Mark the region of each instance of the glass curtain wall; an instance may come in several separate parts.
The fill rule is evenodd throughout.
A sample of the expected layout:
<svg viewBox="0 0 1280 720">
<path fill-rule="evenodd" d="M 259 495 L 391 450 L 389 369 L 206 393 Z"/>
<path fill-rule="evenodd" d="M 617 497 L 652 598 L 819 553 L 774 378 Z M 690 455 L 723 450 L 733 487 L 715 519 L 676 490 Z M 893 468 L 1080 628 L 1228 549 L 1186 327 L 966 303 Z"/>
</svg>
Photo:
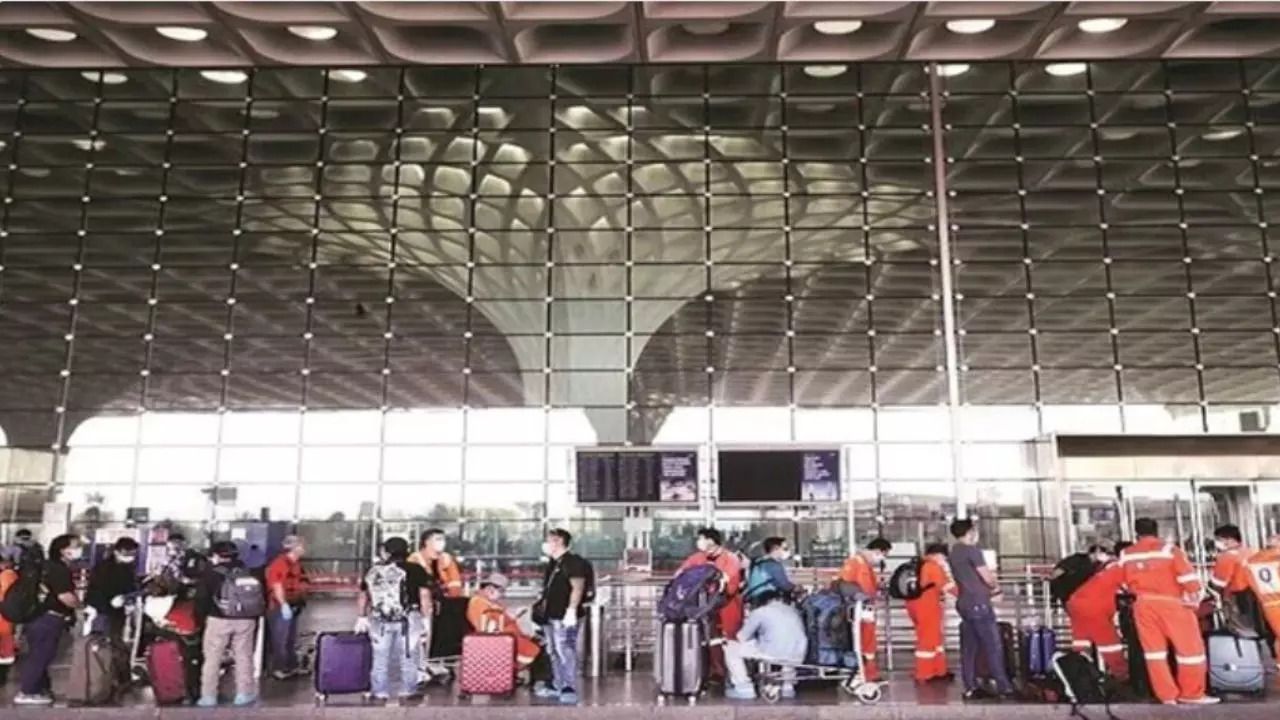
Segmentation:
<svg viewBox="0 0 1280 720">
<path fill-rule="evenodd" d="M 1036 562 L 1057 552 L 1056 508 L 1045 497 L 1025 441 L 1051 431 L 1166 432 L 1236 431 L 1239 413 L 1280 404 L 1267 193 L 1280 177 L 1280 79 L 1266 62 L 947 65 L 935 99 L 923 64 L 698 66 L 46 71 L 0 71 L 0 175 L 5 189 L 0 247 L 0 421 L 8 440 L 4 517 L 12 526 L 38 521 L 44 499 L 66 501 L 79 528 L 119 522 L 133 506 L 196 532 L 231 518 L 295 519 L 321 556 L 344 563 L 366 555 L 374 527 L 445 527 L 464 556 L 532 560 L 544 521 L 566 522 L 589 554 L 607 565 L 622 553 L 622 514 L 576 508 L 568 479 L 572 447 L 589 443 L 839 443 L 848 447 L 848 506 L 807 513 L 716 511 L 713 519 L 743 546 L 775 532 L 790 536 L 809 559 L 827 565 L 869 534 L 916 541 L 939 535 L 958 498 L 981 517 L 1002 556 Z M 942 331 L 934 167 L 945 162 L 958 325 L 962 485 L 954 485 Z M 659 560 L 683 556 L 707 512 L 657 514 Z M 947 158 L 932 157 L 931 108 L 940 101 Z"/>
</svg>

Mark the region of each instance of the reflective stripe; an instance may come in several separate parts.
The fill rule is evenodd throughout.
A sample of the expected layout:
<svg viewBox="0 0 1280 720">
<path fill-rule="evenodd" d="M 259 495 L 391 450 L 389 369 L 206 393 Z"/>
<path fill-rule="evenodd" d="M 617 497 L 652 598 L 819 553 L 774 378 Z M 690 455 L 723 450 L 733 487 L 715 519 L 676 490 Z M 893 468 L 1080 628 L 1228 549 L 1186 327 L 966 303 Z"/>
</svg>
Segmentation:
<svg viewBox="0 0 1280 720">
<path fill-rule="evenodd" d="M 940 645 L 937 649 L 937 653 L 941 655 L 941 654 L 945 654 L 945 647 Z"/>
<path fill-rule="evenodd" d="M 1197 581 L 1199 578 L 1198 573 L 1193 572 L 1182 575 L 1176 577 L 1176 581 L 1181 584 L 1182 583 L 1188 583 L 1193 581 Z"/>
<path fill-rule="evenodd" d="M 1098 646 L 1098 651 L 1102 653 L 1108 653 L 1121 652 L 1125 649 L 1123 644 L 1115 644 L 1113 645 L 1102 645 Z"/>
<path fill-rule="evenodd" d="M 536 658 L 532 656 L 526 656 L 518 655 L 517 658 L 518 663 L 523 664 L 529 664 L 533 662 Z"/>
<path fill-rule="evenodd" d="M 1072 645 L 1073 649 L 1087 649 L 1091 646 L 1091 642 L 1087 640 L 1073 640 Z"/>
<path fill-rule="evenodd" d="M 876 618 L 875 617 L 875 612 L 872 610 L 864 609 L 860 616 L 860 620 L 864 623 L 874 623 Z"/>
<path fill-rule="evenodd" d="M 15 664 L 15 658 L 11 657 L 4 657 L 0 659 L 0 666 L 7 666 Z"/>
<path fill-rule="evenodd" d="M 462 582 L 460 581 L 452 581 L 448 583 L 445 585 L 448 587 L 462 587 Z"/>
<path fill-rule="evenodd" d="M 1206 655 L 1188 656 L 1175 656 L 1176 661 L 1181 665 L 1195 665 L 1204 664 L 1206 660 Z"/>
<path fill-rule="evenodd" d="M 870 652 L 872 653 L 864 653 L 863 656 L 866 660 L 874 660 L 875 656 L 875 652 Z"/>
<path fill-rule="evenodd" d="M 1167 651 L 1161 651 L 1159 652 L 1144 652 L 1144 659 L 1149 660 L 1166 660 L 1168 656 Z"/>
<path fill-rule="evenodd" d="M 937 657 L 938 652 L 930 651 L 915 651 L 914 655 L 918 659 L 931 659 Z"/>
<path fill-rule="evenodd" d="M 1210 577 L 1209 582 L 1212 585 L 1216 587 L 1223 588 L 1227 585 L 1227 581 L 1218 579 L 1217 577 Z"/>
<path fill-rule="evenodd" d="M 1154 559 L 1171 559 L 1173 556 L 1172 550 L 1167 547 L 1159 551 L 1153 551 L 1138 553 L 1133 553 L 1123 552 L 1119 561 L 1121 565 L 1130 562 L 1135 562 Z"/>
</svg>

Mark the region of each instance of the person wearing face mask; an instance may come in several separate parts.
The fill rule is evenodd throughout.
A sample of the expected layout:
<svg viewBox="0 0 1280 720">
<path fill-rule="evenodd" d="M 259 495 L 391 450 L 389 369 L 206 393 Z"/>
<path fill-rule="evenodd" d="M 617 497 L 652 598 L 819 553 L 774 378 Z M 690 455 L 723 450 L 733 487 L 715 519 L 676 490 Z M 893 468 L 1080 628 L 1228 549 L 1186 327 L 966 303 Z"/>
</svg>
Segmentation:
<svg viewBox="0 0 1280 720">
<path fill-rule="evenodd" d="M 548 560 L 544 573 L 542 595 L 534 607 L 534 621 L 542 626 L 552 677 L 549 684 L 540 684 L 534 688 L 534 695 L 549 699 L 557 699 L 563 704 L 577 704 L 576 683 L 578 660 L 577 644 L 579 623 L 594 595 L 594 570 L 588 561 L 570 550 L 572 536 L 567 530 L 556 528 L 548 531 L 542 546 L 542 553 Z"/>
<path fill-rule="evenodd" d="M 516 639 L 516 651 L 517 671 L 528 668 L 536 687 L 546 687 L 550 673 L 546 654 L 536 640 L 524 634 L 516 617 L 509 613 L 504 602 L 509 584 L 507 577 L 497 572 L 485 577 L 480 583 L 478 591 L 468 599 L 467 620 L 474 631 L 513 635 Z"/>
<path fill-rule="evenodd" d="M 1003 698 L 1013 698 L 1014 692 L 1005 660 L 1005 654 L 994 604 L 1002 594 L 993 568 L 987 565 L 983 551 L 979 546 L 979 530 L 972 519 L 959 519 L 951 523 L 949 530 L 956 540 L 948 555 L 948 560 L 957 591 L 956 609 L 961 619 L 961 639 L 962 673 L 965 700 L 984 700 L 987 692 L 980 687 L 977 669 L 979 653 L 986 657 L 986 666 L 993 677 L 998 694 Z"/>
<path fill-rule="evenodd" d="M 944 621 L 943 612 L 945 595 L 954 593 L 955 587 L 949 576 L 946 544 L 933 542 L 927 546 L 919 566 L 918 582 L 920 591 L 917 598 L 905 600 L 905 607 L 916 632 L 915 647 L 915 679 L 916 683 L 949 682 L 955 677 L 948 669 L 944 637 Z"/>
<path fill-rule="evenodd" d="M 64 534 L 50 542 L 47 561 L 42 564 L 42 584 L 46 591 L 43 613 L 22 627 L 27 650 L 20 667 L 20 689 L 14 700 L 15 705 L 51 705 L 49 669 L 56 657 L 64 634 L 74 621 L 75 613 L 81 604 L 75 590 L 71 566 L 83 557 L 83 545 L 79 536 Z"/>
<path fill-rule="evenodd" d="M 267 566 L 265 574 L 268 596 L 268 612 L 267 621 L 269 633 L 272 676 L 279 681 L 295 676 L 298 670 L 297 643 L 299 616 L 306 603 L 306 577 L 300 562 L 306 549 L 303 539 L 295 535 L 289 535 L 282 540 L 282 551 Z"/>
<path fill-rule="evenodd" d="M 763 555 L 750 564 L 744 596 L 747 604 L 753 607 L 761 606 L 776 598 L 786 600 L 791 600 L 797 589 L 788 576 L 785 565 L 791 558 L 790 548 L 784 537 L 767 537 L 762 544 Z"/>
<path fill-rule="evenodd" d="M 1215 597 L 1219 605 L 1224 607 L 1229 603 L 1236 603 L 1236 595 L 1249 589 L 1249 581 L 1243 565 L 1253 552 L 1244 546 L 1241 531 L 1237 526 L 1228 524 L 1218 527 L 1214 532 L 1214 546 L 1217 553 L 1208 583 L 1208 588 Z"/>
<path fill-rule="evenodd" d="M 1280 669 L 1280 534 L 1275 534 L 1268 539 L 1267 547 L 1249 557 L 1244 566 L 1246 576 L 1260 607 L 1262 616 L 1269 628 L 1273 641 L 1273 656 L 1277 663 L 1277 669 Z"/>
<path fill-rule="evenodd" d="M 442 528 L 430 528 L 420 534 L 419 550 L 410 555 L 409 562 L 415 563 L 423 567 L 434 581 L 445 597 L 462 597 L 464 593 L 461 572 L 456 559 L 446 552 L 446 534 Z"/>
<path fill-rule="evenodd" d="M 742 628 L 744 611 L 743 599 L 740 593 L 742 582 L 742 567 L 736 555 L 723 547 L 723 536 L 719 530 L 706 526 L 697 531 L 695 543 L 696 551 L 684 561 L 676 574 L 696 565 L 713 564 L 720 570 L 725 582 L 725 601 L 716 614 L 716 626 L 711 636 L 715 638 L 733 639 Z M 709 649 L 709 680 L 714 683 L 724 683 L 726 672 L 722 645 L 716 644 Z"/>
<path fill-rule="evenodd" d="M 1123 572 L 1115 555 L 1129 545 L 1120 542 L 1114 554 L 1102 545 L 1094 545 L 1089 550 L 1089 555 L 1096 568 L 1095 572 L 1068 597 L 1065 605 L 1070 624 L 1072 639 L 1072 651 L 1088 654 L 1095 648 L 1108 673 L 1114 678 L 1123 679 L 1128 676 L 1128 667 L 1124 652 L 1124 646 L 1116 626 L 1117 598 L 1124 580 Z"/>
<path fill-rule="evenodd" d="M 874 603 L 879 591 L 879 572 L 891 547 L 891 543 L 884 538 L 878 537 L 869 542 L 863 549 L 847 559 L 836 580 L 854 585 L 866 595 L 870 603 Z M 859 630 L 861 638 L 865 680 L 875 682 L 879 680 L 879 671 L 876 656 L 877 638 L 875 614 L 873 607 L 864 607 L 860 621 Z"/>
<path fill-rule="evenodd" d="M 139 548 L 138 542 L 132 538 L 120 537 L 113 545 L 108 555 L 95 565 L 90 574 L 85 596 L 86 613 L 93 616 L 90 626 L 93 631 L 118 636 L 122 634 L 125 623 L 124 606 L 128 598 L 137 592 L 139 588 L 136 564 Z"/>
</svg>

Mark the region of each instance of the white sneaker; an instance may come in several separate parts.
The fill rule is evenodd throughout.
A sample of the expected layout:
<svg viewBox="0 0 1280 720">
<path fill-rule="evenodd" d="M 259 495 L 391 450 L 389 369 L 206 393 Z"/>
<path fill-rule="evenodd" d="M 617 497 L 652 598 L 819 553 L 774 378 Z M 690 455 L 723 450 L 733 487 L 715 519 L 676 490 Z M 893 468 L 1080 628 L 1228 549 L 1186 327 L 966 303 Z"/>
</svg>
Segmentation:
<svg viewBox="0 0 1280 720">
<path fill-rule="evenodd" d="M 1160 704 L 1168 706 L 1173 706 L 1178 704 L 1178 700 L 1164 700 Z"/>
<path fill-rule="evenodd" d="M 13 701 L 15 705 L 30 706 L 49 706 L 53 704 L 53 699 L 47 695 L 31 695 L 19 693 L 14 697 Z"/>
<path fill-rule="evenodd" d="M 1185 699 L 1179 699 L 1177 703 L 1187 705 L 1213 705 L 1221 703 L 1221 698 L 1206 695 L 1197 698 Z"/>
</svg>

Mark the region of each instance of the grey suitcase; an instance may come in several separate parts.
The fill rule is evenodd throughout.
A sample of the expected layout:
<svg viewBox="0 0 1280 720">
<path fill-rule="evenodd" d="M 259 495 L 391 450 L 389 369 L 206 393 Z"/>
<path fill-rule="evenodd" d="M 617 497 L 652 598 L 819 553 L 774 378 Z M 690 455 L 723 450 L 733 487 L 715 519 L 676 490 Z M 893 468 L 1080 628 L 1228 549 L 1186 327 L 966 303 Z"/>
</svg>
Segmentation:
<svg viewBox="0 0 1280 720">
<path fill-rule="evenodd" d="M 706 635 L 704 623 L 687 623 L 664 622 L 661 626 L 657 660 L 659 691 L 664 696 L 686 697 L 692 701 L 703 691 L 706 668 Z"/>
<path fill-rule="evenodd" d="M 1205 639 L 1208 667 L 1208 684 L 1211 691 L 1221 693 L 1263 695 L 1267 689 L 1267 671 L 1270 660 L 1269 653 L 1260 639 L 1242 637 L 1226 632 L 1218 631 L 1207 635 Z"/>
</svg>

